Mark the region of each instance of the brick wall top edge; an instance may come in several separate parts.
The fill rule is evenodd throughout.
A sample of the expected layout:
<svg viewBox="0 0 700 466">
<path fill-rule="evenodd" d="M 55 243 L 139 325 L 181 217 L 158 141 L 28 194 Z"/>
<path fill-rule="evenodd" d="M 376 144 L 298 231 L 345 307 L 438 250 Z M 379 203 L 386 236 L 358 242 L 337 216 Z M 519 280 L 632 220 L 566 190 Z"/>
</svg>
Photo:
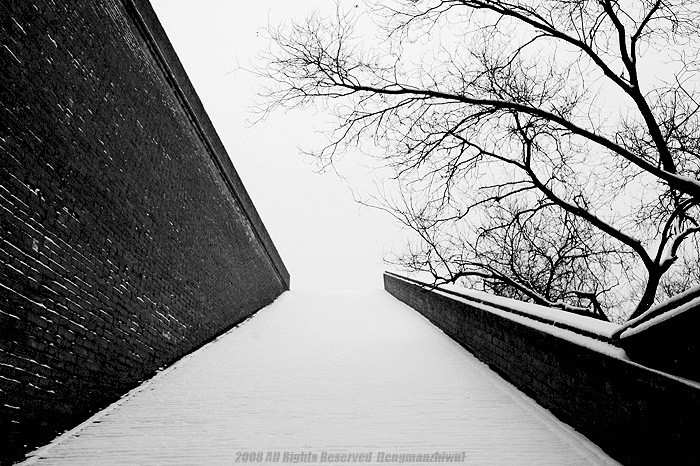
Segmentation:
<svg viewBox="0 0 700 466">
<path fill-rule="evenodd" d="M 234 197 L 238 199 L 258 238 L 284 287 L 289 290 L 290 282 L 290 275 L 229 157 L 218 135 L 161 24 L 148 0 L 123 0 L 125 7 L 132 10 L 134 19 L 140 22 L 139 27 L 143 29 L 143 35 L 163 70 L 178 94 L 185 111 L 192 119 L 217 166 L 228 183 Z"/>
<path fill-rule="evenodd" d="M 574 314 L 561 310 L 496 296 L 481 291 L 478 298 L 467 293 L 472 290 L 465 288 L 464 292 L 438 287 L 438 291 L 467 301 L 471 304 L 478 303 L 510 313 L 519 315 L 557 327 L 569 330 L 575 333 L 591 337 L 595 339 L 606 341 L 612 341 L 612 335 L 622 327 L 617 324 L 600 320 L 592 317 Z M 396 278 L 413 283 L 428 289 L 437 289 L 433 286 L 427 283 L 390 272 L 385 273 Z"/>
<path fill-rule="evenodd" d="M 658 377 L 671 384 L 679 383 L 693 390 L 700 390 L 700 383 L 643 365 L 630 360 L 623 349 L 616 346 L 609 342 L 567 329 L 526 316 L 513 310 L 507 310 L 501 306 L 497 307 L 475 301 L 473 302 L 467 297 L 458 296 L 453 293 L 443 293 L 438 290 L 431 290 L 426 292 L 462 303 L 499 316 L 517 324 L 525 326 L 547 334 L 551 338 L 562 340 L 594 352 L 606 357 L 614 359 L 644 371 L 650 378 Z M 425 283 L 389 272 L 385 272 L 385 278 L 402 281 L 419 288 L 425 288 L 431 286 Z"/>
</svg>

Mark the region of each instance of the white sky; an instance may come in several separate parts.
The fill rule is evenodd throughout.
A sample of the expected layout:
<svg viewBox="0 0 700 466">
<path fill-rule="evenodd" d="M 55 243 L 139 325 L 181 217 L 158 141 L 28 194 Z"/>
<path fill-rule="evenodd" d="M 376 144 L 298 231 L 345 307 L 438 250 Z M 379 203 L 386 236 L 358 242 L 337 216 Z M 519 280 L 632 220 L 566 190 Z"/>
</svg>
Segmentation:
<svg viewBox="0 0 700 466">
<path fill-rule="evenodd" d="M 263 0 L 248 2 L 225 0 L 150 0 L 172 43 L 290 273 L 293 289 L 336 289 L 382 287 L 383 256 L 392 250 L 394 239 L 399 230 L 388 214 L 355 203 L 349 185 L 334 174 L 317 174 L 312 160 L 300 153 L 299 148 L 319 148 L 325 140 L 315 130 L 325 117 L 308 111 L 277 112 L 264 121 L 251 126 L 249 120 L 256 118 L 251 111 L 262 85 L 258 78 L 238 67 L 250 69 L 256 62 L 257 55 L 269 46 L 263 28 L 293 19 L 302 19 L 321 6 L 327 12 L 334 12 L 334 2 L 319 0 L 297 0 L 290 2 Z M 359 180 L 352 181 L 361 173 L 358 168 L 343 170 L 353 188 L 363 190 Z"/>
</svg>

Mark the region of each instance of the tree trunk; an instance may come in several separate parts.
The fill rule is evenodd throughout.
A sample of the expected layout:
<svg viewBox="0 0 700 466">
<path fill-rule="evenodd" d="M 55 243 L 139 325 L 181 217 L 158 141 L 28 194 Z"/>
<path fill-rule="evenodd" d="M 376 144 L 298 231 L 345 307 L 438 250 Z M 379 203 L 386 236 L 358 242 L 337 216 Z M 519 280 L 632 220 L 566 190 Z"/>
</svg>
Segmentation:
<svg viewBox="0 0 700 466">
<path fill-rule="evenodd" d="M 636 318 L 648 310 L 653 305 L 655 296 L 659 285 L 662 274 L 650 272 L 648 281 L 642 297 L 636 308 L 629 318 L 628 320 Z"/>
</svg>

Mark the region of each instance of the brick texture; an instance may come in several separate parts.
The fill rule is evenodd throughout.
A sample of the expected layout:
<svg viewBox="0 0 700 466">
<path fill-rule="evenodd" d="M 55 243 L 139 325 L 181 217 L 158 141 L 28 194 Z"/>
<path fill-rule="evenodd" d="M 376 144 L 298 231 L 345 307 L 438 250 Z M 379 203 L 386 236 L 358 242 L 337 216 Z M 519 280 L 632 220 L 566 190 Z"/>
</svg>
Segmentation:
<svg viewBox="0 0 700 466">
<path fill-rule="evenodd" d="M 414 283 L 386 274 L 383 279 L 387 291 L 422 314 L 438 327 L 518 388 L 590 439 L 623 464 L 700 464 L 700 451 L 697 447 L 697 440 L 700 436 L 700 385 L 591 349 L 549 332 L 527 326 L 479 306 L 473 306 L 460 300 L 430 291 Z"/>
<path fill-rule="evenodd" d="M 0 6 L 1 67 L 0 102 L 0 432 L 0 462 L 7 462 L 111 402 L 159 369 L 207 342 L 260 309 L 289 287 L 289 276 L 152 10 L 145 0 L 62 1 L 38 0 L 3 2 Z"/>
</svg>

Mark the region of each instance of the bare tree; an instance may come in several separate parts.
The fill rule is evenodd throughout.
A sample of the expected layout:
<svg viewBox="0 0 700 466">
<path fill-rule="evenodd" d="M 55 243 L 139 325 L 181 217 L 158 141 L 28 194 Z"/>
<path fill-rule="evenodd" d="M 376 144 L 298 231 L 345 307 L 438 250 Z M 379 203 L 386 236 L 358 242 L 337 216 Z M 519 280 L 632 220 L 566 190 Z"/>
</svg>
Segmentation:
<svg viewBox="0 0 700 466">
<path fill-rule="evenodd" d="M 543 0 L 539 1 L 397 0 L 374 5 L 367 13 L 378 20 L 380 35 L 366 51 L 359 44 L 356 16 L 340 13 L 327 20 L 314 15 L 305 22 L 272 31 L 273 45 L 264 74 L 275 82 L 266 94 L 271 109 L 321 103 L 339 119 L 330 144 L 315 153 L 328 164 L 342 151 L 364 149 L 374 154 L 393 170 L 392 180 L 401 194 L 384 198 L 381 205 L 417 233 L 417 240 L 399 260 L 407 267 L 432 273 L 436 283 L 465 279 L 493 291 L 564 308 L 588 308 L 600 315 L 632 298 L 637 302 L 630 317 L 639 316 L 655 302 L 690 285 L 688 277 L 697 277 L 700 187 L 700 127 L 698 95 L 700 5 L 684 1 Z"/>
<path fill-rule="evenodd" d="M 528 208 L 513 201 L 494 206 L 489 210 L 491 217 L 477 226 L 475 236 L 460 227 L 460 221 L 434 221 L 434 217 L 397 207 L 388 210 L 401 222 L 418 233 L 420 244 L 410 243 L 394 262 L 409 270 L 427 272 L 433 276 L 435 285 L 463 280 L 499 295 L 524 300 L 581 314 L 592 314 L 598 318 L 608 320 L 603 308 L 613 310 L 619 303 L 609 291 L 619 283 L 627 252 L 618 248 L 589 224 L 581 219 L 546 202 Z"/>
</svg>

